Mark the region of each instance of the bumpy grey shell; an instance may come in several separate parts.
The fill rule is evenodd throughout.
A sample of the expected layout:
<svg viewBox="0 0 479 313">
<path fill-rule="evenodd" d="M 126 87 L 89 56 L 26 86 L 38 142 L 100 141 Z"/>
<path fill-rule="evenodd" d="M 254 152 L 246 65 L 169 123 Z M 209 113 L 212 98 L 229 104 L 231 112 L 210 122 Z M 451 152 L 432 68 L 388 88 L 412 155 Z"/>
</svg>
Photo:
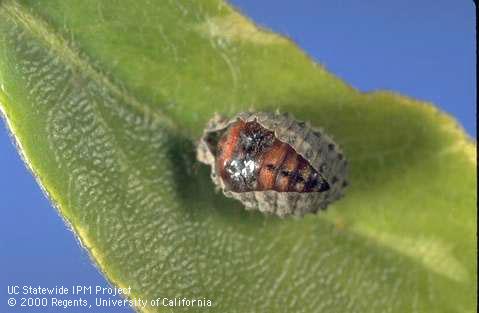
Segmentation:
<svg viewBox="0 0 479 313">
<path fill-rule="evenodd" d="M 342 152 L 335 142 L 321 130 L 313 127 L 306 123 L 295 120 L 290 114 L 284 114 L 264 112 L 245 112 L 237 114 L 232 120 L 217 115 L 210 120 L 197 147 L 197 156 L 198 160 L 211 166 L 211 177 L 215 184 L 220 187 L 226 196 L 237 199 L 245 205 L 246 209 L 275 214 L 281 217 L 292 215 L 302 216 L 307 213 L 314 213 L 326 208 L 328 204 L 338 199 L 342 196 L 346 186 L 347 164 Z M 216 172 L 215 165 L 215 147 L 211 147 L 207 140 L 217 133 L 226 130 L 230 125 L 239 119 L 247 122 L 256 121 L 267 129 L 272 131 L 279 140 L 288 144 L 299 154 L 309 162 L 329 183 L 330 189 L 324 192 L 310 192 L 306 193 L 296 192 L 280 192 L 272 190 L 265 191 L 233 192 L 226 189 L 222 180 Z"/>
</svg>

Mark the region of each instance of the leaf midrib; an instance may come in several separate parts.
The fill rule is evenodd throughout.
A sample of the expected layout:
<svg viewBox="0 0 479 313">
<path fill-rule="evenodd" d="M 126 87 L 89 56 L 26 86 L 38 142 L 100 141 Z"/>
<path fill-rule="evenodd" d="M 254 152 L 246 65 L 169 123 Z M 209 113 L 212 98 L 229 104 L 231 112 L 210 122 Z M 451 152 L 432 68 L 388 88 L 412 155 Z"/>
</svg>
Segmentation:
<svg viewBox="0 0 479 313">
<path fill-rule="evenodd" d="M 30 30 L 32 34 L 46 44 L 60 58 L 68 65 L 80 69 L 81 73 L 95 81 L 101 86 L 105 86 L 109 90 L 116 96 L 134 109 L 139 113 L 152 118 L 159 122 L 166 127 L 179 132 L 181 130 L 172 119 L 156 108 L 152 105 L 143 103 L 130 93 L 126 87 L 118 83 L 114 83 L 107 74 L 91 64 L 88 60 L 86 55 L 75 49 L 69 43 L 69 42 L 43 20 L 27 12 L 25 8 L 13 0 L 8 0 L 0 3 L 0 5 L 11 18 L 17 21 L 26 29 Z"/>
</svg>

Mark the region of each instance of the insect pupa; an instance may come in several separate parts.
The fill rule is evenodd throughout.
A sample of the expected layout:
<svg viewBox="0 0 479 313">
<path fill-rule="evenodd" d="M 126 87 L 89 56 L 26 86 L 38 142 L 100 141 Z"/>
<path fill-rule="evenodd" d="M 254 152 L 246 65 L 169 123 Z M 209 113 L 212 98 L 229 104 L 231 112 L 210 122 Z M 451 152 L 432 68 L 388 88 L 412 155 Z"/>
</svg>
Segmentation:
<svg viewBox="0 0 479 313">
<path fill-rule="evenodd" d="M 218 116 L 210 120 L 197 147 L 197 156 L 200 161 L 211 166 L 211 178 L 227 197 L 235 198 L 243 203 L 247 209 L 255 210 L 280 216 L 295 215 L 301 216 L 307 213 L 316 213 L 341 197 L 347 184 L 347 162 L 339 146 L 323 131 L 295 119 L 288 114 L 261 112 L 243 112 L 230 119 Z"/>
</svg>

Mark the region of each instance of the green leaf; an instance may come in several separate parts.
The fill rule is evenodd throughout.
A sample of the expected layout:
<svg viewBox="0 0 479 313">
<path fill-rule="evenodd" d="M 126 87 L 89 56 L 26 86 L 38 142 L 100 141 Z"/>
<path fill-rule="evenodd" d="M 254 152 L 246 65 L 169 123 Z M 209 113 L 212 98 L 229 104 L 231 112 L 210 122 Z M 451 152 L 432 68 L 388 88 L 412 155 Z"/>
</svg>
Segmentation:
<svg viewBox="0 0 479 313">
<path fill-rule="evenodd" d="M 258 28 L 220 0 L 196 1 L 60 1 L 6 1 L 0 1 L 0 107 L 28 166 L 104 274 L 114 285 L 132 288 L 130 298 L 154 299 L 161 298 L 212 299 L 214 312 L 473 312 L 476 306 L 476 147 L 452 119 L 430 105 L 389 92 L 359 93 L 312 61 L 289 40 Z M 209 177 L 209 169 L 195 161 L 194 145 L 207 121 L 216 111 L 230 116 L 248 109 L 272 111 L 279 108 L 326 130 L 341 145 L 350 163 L 350 186 L 345 197 L 320 215 L 283 219 L 245 211 L 240 204 L 215 191 Z M 137 311 L 170 311 L 169 307 L 148 307 Z M 204 310 L 196 307 L 181 307 L 187 311 Z"/>
</svg>

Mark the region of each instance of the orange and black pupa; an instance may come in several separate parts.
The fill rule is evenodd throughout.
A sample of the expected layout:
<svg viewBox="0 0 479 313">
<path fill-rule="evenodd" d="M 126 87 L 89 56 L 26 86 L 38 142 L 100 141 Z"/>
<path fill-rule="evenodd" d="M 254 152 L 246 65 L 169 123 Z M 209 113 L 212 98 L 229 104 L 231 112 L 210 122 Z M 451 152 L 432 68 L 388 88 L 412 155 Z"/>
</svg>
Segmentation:
<svg viewBox="0 0 479 313">
<path fill-rule="evenodd" d="M 260 112 L 247 112 L 239 114 L 230 120 L 216 115 L 208 124 L 199 143 L 197 150 L 198 159 L 212 167 L 212 179 L 222 190 L 225 195 L 239 200 L 249 209 L 255 209 L 280 216 L 295 215 L 301 216 L 310 212 L 315 213 L 341 197 L 346 186 L 347 163 L 343 154 L 337 144 L 321 130 L 296 120 L 287 114 Z"/>
</svg>

